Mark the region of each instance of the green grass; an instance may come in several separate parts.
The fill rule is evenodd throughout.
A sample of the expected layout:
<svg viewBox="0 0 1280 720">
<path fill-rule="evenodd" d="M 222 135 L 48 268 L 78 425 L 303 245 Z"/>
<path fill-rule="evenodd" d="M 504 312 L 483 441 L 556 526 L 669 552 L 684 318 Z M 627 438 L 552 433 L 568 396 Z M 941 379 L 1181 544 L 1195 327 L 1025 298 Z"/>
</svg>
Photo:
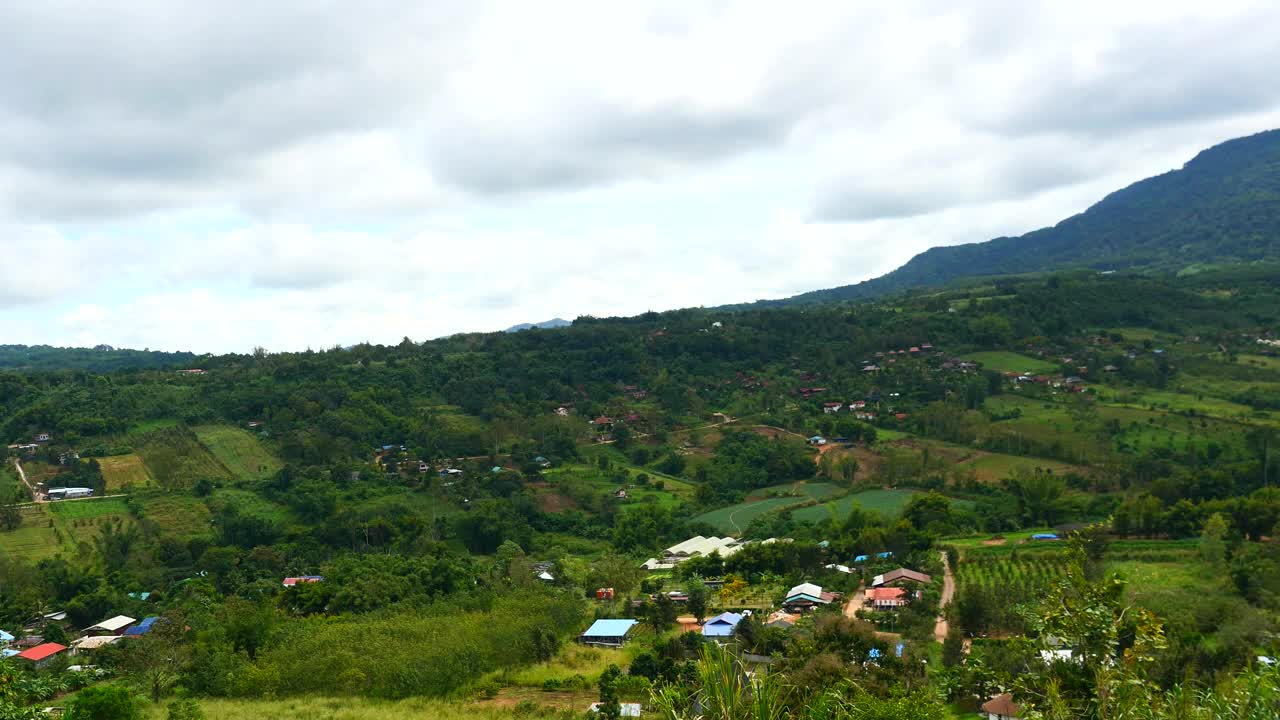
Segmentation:
<svg viewBox="0 0 1280 720">
<path fill-rule="evenodd" d="M 58 517 L 68 519 L 84 519 L 126 514 L 128 513 L 124 498 L 114 498 L 89 499 L 62 501 L 53 502 L 48 504 L 49 512 Z"/>
<path fill-rule="evenodd" d="M 33 505 L 23 509 L 23 522 L 17 529 L 10 531 L 0 531 L 0 552 L 33 561 L 52 557 L 64 548 L 57 535 L 54 528 L 50 526 L 50 518 L 44 505 Z"/>
<path fill-rule="evenodd" d="M 179 425 L 179 420 L 172 418 L 159 419 L 146 421 L 139 423 L 129 430 L 127 436 L 131 437 L 143 435 L 160 430 L 176 427 Z"/>
<path fill-rule="evenodd" d="M 722 532 L 732 533 L 741 532 L 757 517 L 765 513 L 774 511 L 806 501 L 806 498 L 782 497 L 752 501 L 748 501 L 711 511 L 695 517 L 691 520 L 698 522 L 705 522 L 715 527 Z"/>
<path fill-rule="evenodd" d="M 200 699 L 199 704 L 206 720 L 260 720 L 267 717 L 276 720 L 416 720 L 423 718 L 438 720 L 510 720 L 516 717 L 512 710 L 493 705 L 482 705 L 467 701 L 452 701 L 417 698 L 396 701 L 367 699 L 359 697 L 326 697 L 305 696 L 274 700 L 239 700 L 210 698 Z M 161 720 L 167 716 L 164 705 L 152 705 L 147 707 L 146 717 L 150 720 Z"/>
<path fill-rule="evenodd" d="M 195 435 L 211 454 L 239 480 L 250 481 L 269 478 L 283 467 L 283 463 L 266 449 L 255 437 L 245 430 L 225 425 L 206 425 L 193 428 Z"/>
<path fill-rule="evenodd" d="M 96 458 L 102 473 L 107 492 L 116 492 L 127 486 L 141 487 L 151 485 L 153 480 L 141 457 L 136 454 L 124 455 Z"/>
<path fill-rule="evenodd" d="M 165 533 L 183 540 L 211 536 L 211 514 L 203 501 L 190 495 L 174 493 L 170 494 L 153 494 L 149 493 L 134 497 L 141 506 L 141 516 L 145 519 L 155 522 Z"/>
<path fill-rule="evenodd" d="M 1043 360 L 1007 351 L 989 351 L 970 354 L 962 357 L 967 360 L 981 364 L 983 368 L 1000 372 L 1014 372 L 1036 374 L 1053 374 L 1058 372 L 1060 368 L 1057 364 Z"/>
<path fill-rule="evenodd" d="M 212 505 L 217 506 L 229 503 L 236 505 L 243 514 L 256 516 L 281 523 L 286 523 L 293 520 L 292 514 L 288 509 L 267 500 L 256 493 L 245 490 L 230 488 L 220 488 L 212 494 Z"/>
<path fill-rule="evenodd" d="M 846 517 L 855 505 L 869 511 L 877 512 L 887 517 L 897 517 L 917 491 L 897 489 L 888 490 L 880 489 L 873 489 L 859 492 L 819 505 L 798 509 L 792 514 L 795 520 L 805 522 L 816 522 L 832 517 L 832 512 L 838 518 Z M 972 504 L 964 501 L 952 500 L 952 505 L 961 505 Z"/>
<path fill-rule="evenodd" d="M 1070 472 L 1084 472 L 1084 468 L 1057 461 L 994 453 L 982 455 L 971 460 L 960 463 L 960 467 L 972 468 L 978 480 L 985 482 L 994 482 L 1008 477 L 1015 468 L 1040 468 L 1049 470 L 1058 475 L 1064 475 Z"/>
<path fill-rule="evenodd" d="M 169 489 L 189 488 L 198 480 L 205 478 L 215 481 L 229 481 L 235 478 L 229 469 L 209 452 L 193 432 L 184 427 L 171 427 L 135 437 L 135 447 L 158 484 Z"/>
</svg>

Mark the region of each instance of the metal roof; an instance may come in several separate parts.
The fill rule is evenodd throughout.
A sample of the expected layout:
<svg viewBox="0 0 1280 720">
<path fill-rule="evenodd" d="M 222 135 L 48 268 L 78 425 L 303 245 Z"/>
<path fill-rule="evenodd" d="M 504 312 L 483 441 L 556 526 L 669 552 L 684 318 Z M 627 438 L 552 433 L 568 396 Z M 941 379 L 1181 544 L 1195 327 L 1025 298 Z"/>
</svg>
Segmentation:
<svg viewBox="0 0 1280 720">
<path fill-rule="evenodd" d="M 66 646 L 56 643 L 45 643 L 19 653 L 17 657 L 31 661 L 38 662 L 43 660 L 67 649 Z"/>
<path fill-rule="evenodd" d="M 135 623 L 136 619 L 122 615 L 119 615 L 103 621 L 86 629 L 88 630 L 99 629 L 111 632 L 119 630 Z"/>
<path fill-rule="evenodd" d="M 638 621 L 634 619 L 598 619 L 580 636 L 586 638 L 599 637 L 606 638 L 623 637 Z"/>
</svg>

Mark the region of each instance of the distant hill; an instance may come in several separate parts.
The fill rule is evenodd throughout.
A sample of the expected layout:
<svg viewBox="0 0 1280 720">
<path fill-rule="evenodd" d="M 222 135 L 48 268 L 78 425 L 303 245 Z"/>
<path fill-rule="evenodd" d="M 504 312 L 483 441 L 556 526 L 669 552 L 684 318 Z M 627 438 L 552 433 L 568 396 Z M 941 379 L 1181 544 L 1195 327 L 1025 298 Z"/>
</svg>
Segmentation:
<svg viewBox="0 0 1280 720">
<path fill-rule="evenodd" d="M 558 317 L 550 320 L 536 323 L 521 323 L 508 328 L 503 332 L 512 333 L 535 328 L 550 329 L 570 326 L 572 322 Z"/>
<path fill-rule="evenodd" d="M 143 350 L 119 349 L 106 345 L 99 345 L 92 348 L 66 348 L 43 345 L 0 345 L 0 369 L 47 370 L 88 370 L 97 372 L 133 369 L 150 369 L 191 364 L 199 356 L 189 352 L 166 352 Z"/>
<path fill-rule="evenodd" d="M 980 243 L 932 248 L 886 275 L 857 284 L 806 293 L 782 300 L 761 302 L 757 305 L 780 305 L 871 298 L 915 287 L 938 286 L 964 278 L 1073 269 L 1105 270 L 1143 268 L 1177 271 L 1199 264 L 1228 264 L 1280 259 L 1280 130 L 1273 130 L 1232 140 L 1203 151 L 1180 169 L 1146 179 L 1111 194 L 1082 213 L 1018 237 L 1003 237 Z"/>
</svg>

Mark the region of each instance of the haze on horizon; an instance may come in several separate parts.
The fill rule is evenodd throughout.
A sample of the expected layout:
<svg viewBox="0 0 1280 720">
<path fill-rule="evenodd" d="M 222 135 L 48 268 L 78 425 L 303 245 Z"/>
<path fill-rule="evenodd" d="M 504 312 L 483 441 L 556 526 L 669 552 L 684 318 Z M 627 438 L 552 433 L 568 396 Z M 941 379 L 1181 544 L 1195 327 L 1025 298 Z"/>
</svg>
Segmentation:
<svg viewBox="0 0 1280 720">
<path fill-rule="evenodd" d="M 765 2 L 555 3 L 222 3 L 201 7 L 158 2 L 9 3 L 0 13 L 0 343 L 91 345 L 198 351 L 284 350 L 428 337 L 587 314 L 602 316 L 778 297 L 880 276 L 926 248 L 1021 233 L 1060 220 L 1130 182 L 1181 166 L 1201 148 L 1280 125 L 1280 45 L 1258 27 L 1280 27 L 1280 4 L 1229 1 L 1149 3 L 910 2 L 860 8 L 836 2 L 787 7 Z"/>
</svg>

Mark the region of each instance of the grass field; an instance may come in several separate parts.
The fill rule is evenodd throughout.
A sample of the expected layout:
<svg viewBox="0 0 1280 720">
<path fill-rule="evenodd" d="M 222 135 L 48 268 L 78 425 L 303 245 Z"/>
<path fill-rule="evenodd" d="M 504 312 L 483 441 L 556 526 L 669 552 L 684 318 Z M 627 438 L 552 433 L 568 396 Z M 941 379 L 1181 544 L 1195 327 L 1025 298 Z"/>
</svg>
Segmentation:
<svg viewBox="0 0 1280 720">
<path fill-rule="evenodd" d="M 180 539 L 188 539 L 211 536 L 211 514 L 203 501 L 189 495 L 173 493 L 175 494 L 144 494 L 134 497 L 142 507 L 141 516 L 158 524 L 163 531 Z"/>
<path fill-rule="evenodd" d="M 128 514 L 128 510 L 125 504 L 124 498 L 104 498 L 63 501 L 59 501 L 47 504 L 49 511 L 57 517 L 68 519 L 85 519 L 124 514 Z"/>
<path fill-rule="evenodd" d="M 137 451 L 159 485 L 168 488 L 189 488 L 198 480 L 204 478 L 216 481 L 229 481 L 235 479 L 230 470 L 209 452 L 193 432 L 183 427 L 172 427 L 136 437 L 134 441 Z"/>
<path fill-rule="evenodd" d="M 984 482 L 995 482 L 1008 477 L 1013 470 L 1020 467 L 1029 469 L 1040 468 L 1052 471 L 1054 474 L 1061 475 L 1072 472 L 1087 472 L 1086 468 L 1057 461 L 994 453 L 981 455 L 973 459 L 960 463 L 961 467 L 972 468 L 978 480 Z"/>
<path fill-rule="evenodd" d="M 124 455 L 96 458 L 101 469 L 107 492 L 116 492 L 127 486 L 142 487 L 152 484 L 153 480 L 141 457 L 135 454 Z"/>
<path fill-rule="evenodd" d="M 890 490 L 874 489 L 847 495 L 835 501 L 796 510 L 792 515 L 797 521 L 816 522 L 831 517 L 833 513 L 838 518 L 846 517 L 855 505 L 869 511 L 877 512 L 889 517 L 897 517 L 916 491 L 895 489 Z M 953 505 L 964 505 L 965 501 L 952 500 Z"/>
<path fill-rule="evenodd" d="M 250 481 L 268 478 L 275 474 L 283 465 L 280 460 L 273 455 L 252 435 L 245 430 L 225 425 L 206 425 L 193 428 L 195 435 L 211 454 L 239 480 Z"/>
<path fill-rule="evenodd" d="M 981 364 L 983 368 L 1000 372 L 1014 372 L 1036 374 L 1050 374 L 1057 373 L 1060 369 L 1057 364 L 1040 359 L 1034 358 L 1016 353 L 1003 351 L 991 351 L 974 353 L 964 356 L 964 359 Z"/>
<path fill-rule="evenodd" d="M 765 513 L 777 510 L 803 502 L 806 498 L 782 497 L 743 502 L 696 516 L 692 520 L 696 522 L 705 522 L 715 527 L 722 532 L 733 533 L 742 531 L 757 517 Z"/>
<path fill-rule="evenodd" d="M 206 720 L 258 720 L 271 717 L 276 720 L 405 720 L 425 718 L 440 720 L 511 720 L 517 716 L 509 708 L 461 701 L 454 702 L 417 698 L 396 701 L 367 699 L 358 697 L 325 698 L 321 697 L 300 697 L 274 700 L 255 700 L 201 699 L 199 704 Z M 161 720 L 167 716 L 164 705 L 147 705 L 145 717 L 149 720 Z"/>
<path fill-rule="evenodd" d="M 63 547 L 53 527 L 45 505 L 32 505 L 23 509 L 23 520 L 21 526 L 11 531 L 0 531 L 0 551 L 32 561 L 36 561 L 56 555 Z"/>
</svg>

